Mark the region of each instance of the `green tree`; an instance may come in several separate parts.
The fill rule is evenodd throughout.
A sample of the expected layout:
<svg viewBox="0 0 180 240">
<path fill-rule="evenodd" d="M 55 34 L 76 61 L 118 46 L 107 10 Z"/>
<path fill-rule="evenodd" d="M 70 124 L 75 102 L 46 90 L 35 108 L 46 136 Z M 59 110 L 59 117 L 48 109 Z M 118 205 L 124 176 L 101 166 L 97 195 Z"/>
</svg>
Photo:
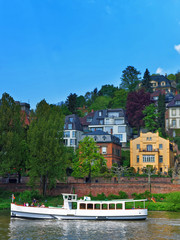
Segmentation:
<svg viewBox="0 0 180 240">
<path fill-rule="evenodd" d="M 0 102 L 0 154 L 0 158 L 1 174 L 6 173 L 18 173 L 18 180 L 20 183 L 22 171 L 25 171 L 25 162 L 28 155 L 28 150 L 26 140 L 24 120 L 23 116 L 21 113 L 21 109 L 19 104 L 15 102 L 13 98 L 8 94 L 4 93 Z"/>
<path fill-rule="evenodd" d="M 127 91 L 124 89 L 120 89 L 116 91 L 115 90 L 114 96 L 110 102 L 109 101 L 109 106 L 107 107 L 112 108 L 125 108 L 127 99 L 127 95 L 128 95 Z"/>
<path fill-rule="evenodd" d="M 42 100 L 37 106 L 34 116 L 29 128 L 28 135 L 28 140 L 30 152 L 30 157 L 27 165 L 29 170 L 30 181 L 30 185 L 35 186 L 36 183 L 40 182 L 41 190 L 42 188 L 43 195 L 46 195 L 47 188 L 51 188 L 56 185 L 56 181 L 64 179 L 66 171 L 66 161 L 65 148 L 63 142 L 63 135 L 64 117 L 61 110 L 59 106 L 51 106 L 47 104 L 45 100 Z"/>
<path fill-rule="evenodd" d="M 104 96 L 100 96 L 96 98 L 96 99 L 89 108 L 89 110 L 94 110 L 94 111 L 108 108 L 109 103 L 111 99 L 110 97 Z"/>
<path fill-rule="evenodd" d="M 119 90 L 117 89 L 119 88 L 112 86 L 114 85 L 108 85 L 110 84 L 106 85 L 103 85 L 98 93 L 99 96 L 107 96 L 112 98 L 114 95 L 115 91 Z"/>
<path fill-rule="evenodd" d="M 99 147 L 97 146 L 95 141 L 91 138 L 89 137 L 85 137 L 79 144 L 79 148 L 77 149 L 76 156 L 73 162 L 73 171 L 72 175 L 75 177 L 88 177 L 88 181 L 91 182 L 91 177 L 94 177 L 99 175 L 101 171 L 102 168 L 106 165 L 106 161 L 103 156 L 104 155 L 101 155 L 99 151 Z"/>
<path fill-rule="evenodd" d="M 142 83 L 141 87 L 142 85 L 143 89 L 144 87 L 146 92 L 150 92 L 151 94 L 152 90 L 151 85 L 150 80 L 151 82 L 150 76 L 150 72 L 148 70 L 147 68 L 146 70 L 143 77 L 141 84 Z"/>
<path fill-rule="evenodd" d="M 160 94 L 158 100 L 158 126 L 160 134 L 162 137 L 166 137 L 165 126 L 165 113 L 166 109 L 165 100 L 165 96 L 164 94 Z"/>
<path fill-rule="evenodd" d="M 154 103 L 153 103 L 149 105 L 145 107 L 146 108 L 142 111 L 144 115 L 144 116 L 143 120 L 146 128 L 151 132 L 153 132 L 157 130 L 158 128 L 158 117 L 157 108 Z"/>
<path fill-rule="evenodd" d="M 136 70 L 137 69 L 132 66 L 128 66 L 122 73 L 123 73 L 121 78 L 121 82 L 120 87 L 131 92 L 135 90 L 140 81 L 140 77 L 137 76 L 141 74 L 140 71 Z"/>
<path fill-rule="evenodd" d="M 167 80 L 168 79 L 171 81 L 176 81 L 176 75 L 172 74 L 170 74 L 167 76 Z"/>
<path fill-rule="evenodd" d="M 76 93 L 72 94 L 72 93 L 67 97 L 66 104 L 67 106 L 69 111 L 73 114 L 75 114 L 77 109 L 77 94 Z"/>
</svg>

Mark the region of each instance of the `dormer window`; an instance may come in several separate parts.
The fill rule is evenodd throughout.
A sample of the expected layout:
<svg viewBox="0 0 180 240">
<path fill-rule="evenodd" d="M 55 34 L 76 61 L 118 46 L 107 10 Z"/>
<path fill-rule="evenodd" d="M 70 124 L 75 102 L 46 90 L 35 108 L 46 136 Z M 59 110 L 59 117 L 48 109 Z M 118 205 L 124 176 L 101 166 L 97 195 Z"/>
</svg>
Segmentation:
<svg viewBox="0 0 180 240">
<path fill-rule="evenodd" d="M 87 117 L 87 121 L 86 119 L 87 122 L 92 122 L 92 117 Z"/>
<path fill-rule="evenodd" d="M 72 130 L 72 124 L 68 124 L 68 130 Z"/>
<path fill-rule="evenodd" d="M 96 141 L 97 140 L 97 136 L 94 136 L 94 140 Z"/>
<path fill-rule="evenodd" d="M 104 124 L 104 122 L 102 118 L 100 121 L 99 119 L 99 124 L 102 125 Z"/>
<path fill-rule="evenodd" d="M 180 100 L 176 100 L 178 101 L 175 101 L 175 105 L 180 105 Z"/>
<path fill-rule="evenodd" d="M 71 116 L 69 119 L 69 122 L 73 123 L 73 118 Z"/>
<path fill-rule="evenodd" d="M 165 81 L 161 82 L 161 86 L 165 86 L 165 82 L 163 82 Z"/>
<path fill-rule="evenodd" d="M 104 141 L 106 140 L 106 136 L 104 136 L 102 137 Z"/>
<path fill-rule="evenodd" d="M 102 111 L 99 111 L 98 115 L 101 116 L 102 116 Z"/>
</svg>

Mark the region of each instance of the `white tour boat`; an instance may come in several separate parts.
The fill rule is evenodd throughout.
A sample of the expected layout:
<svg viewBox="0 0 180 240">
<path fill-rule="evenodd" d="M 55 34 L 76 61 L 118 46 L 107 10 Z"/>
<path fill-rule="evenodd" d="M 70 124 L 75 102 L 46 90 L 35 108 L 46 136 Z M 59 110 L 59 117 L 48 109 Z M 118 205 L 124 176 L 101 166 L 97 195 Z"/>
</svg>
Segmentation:
<svg viewBox="0 0 180 240">
<path fill-rule="evenodd" d="M 125 200 L 92 201 L 89 196 L 79 200 L 77 198 L 77 194 L 63 194 L 64 205 L 60 207 L 35 207 L 18 205 L 14 203 L 11 203 L 11 217 L 21 218 L 38 219 L 47 219 L 70 220 L 145 220 L 147 217 L 147 210 L 145 207 L 145 201 L 148 199 L 138 200 L 129 199 Z M 141 203 L 141 209 L 139 206 L 140 201 L 143 202 L 143 208 Z M 131 201 L 131 209 L 127 208 L 130 206 Z"/>
</svg>

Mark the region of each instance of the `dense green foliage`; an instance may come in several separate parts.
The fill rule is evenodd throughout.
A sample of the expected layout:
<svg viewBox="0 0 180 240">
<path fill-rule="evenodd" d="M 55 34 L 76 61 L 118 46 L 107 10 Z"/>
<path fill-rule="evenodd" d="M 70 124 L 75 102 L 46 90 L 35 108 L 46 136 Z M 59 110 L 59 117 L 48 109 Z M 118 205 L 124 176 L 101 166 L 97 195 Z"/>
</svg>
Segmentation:
<svg viewBox="0 0 180 240">
<path fill-rule="evenodd" d="M 88 181 L 91 181 L 91 177 L 98 176 L 101 172 L 102 169 L 106 168 L 106 161 L 103 156 L 103 155 L 100 154 L 99 149 L 95 142 L 92 138 L 88 137 L 86 137 L 79 143 L 79 147 L 76 152 L 76 157 L 74 158 L 73 165 L 73 174 L 71 174 L 75 177 L 88 177 Z"/>
<path fill-rule="evenodd" d="M 140 82 L 140 77 L 137 75 L 140 75 L 140 71 L 136 70 L 137 69 L 132 66 L 128 66 L 122 73 L 123 73 L 121 78 L 121 82 L 120 87 L 130 92 L 135 90 L 138 85 Z"/>
<path fill-rule="evenodd" d="M 158 128 L 158 114 L 156 110 L 157 110 L 157 108 L 154 103 L 153 103 L 149 105 L 145 107 L 146 108 L 142 111 L 144 115 L 144 116 L 143 120 L 146 128 L 151 132 L 153 132 L 157 130 Z"/>
<path fill-rule="evenodd" d="M 63 142 L 63 135 L 64 117 L 59 107 L 57 106 L 51 106 L 43 99 L 38 105 L 34 116 L 29 128 L 28 135 L 28 142 L 29 146 L 30 154 L 28 165 L 30 179 L 30 183 L 33 187 L 39 181 L 44 195 L 46 194 L 47 187 L 51 188 L 56 185 L 56 181 L 64 178 L 66 171 L 66 163 L 65 148 Z"/>
<path fill-rule="evenodd" d="M 141 84 L 141 88 L 142 86 L 145 90 L 146 91 L 151 93 L 152 91 L 151 85 L 150 81 L 151 81 L 150 77 L 150 73 L 147 68 L 146 70 L 143 77 Z"/>
<path fill-rule="evenodd" d="M 14 173 L 14 172 L 18 173 L 19 179 L 19 183 L 20 181 L 21 173 L 25 171 L 25 161 L 28 156 L 28 150 L 26 140 L 26 130 L 24 126 L 24 116 L 21 112 L 20 105 L 16 103 L 12 97 L 8 93 L 4 93 L 0 102 L 0 158 L 0 174 Z"/>
</svg>

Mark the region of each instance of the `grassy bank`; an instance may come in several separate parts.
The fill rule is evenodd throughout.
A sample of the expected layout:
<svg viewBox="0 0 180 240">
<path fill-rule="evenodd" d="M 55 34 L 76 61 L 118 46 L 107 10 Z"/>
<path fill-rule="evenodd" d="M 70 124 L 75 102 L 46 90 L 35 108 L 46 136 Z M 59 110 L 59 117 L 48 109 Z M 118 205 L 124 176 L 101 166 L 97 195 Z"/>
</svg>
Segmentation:
<svg viewBox="0 0 180 240">
<path fill-rule="evenodd" d="M 147 191 L 141 194 L 134 193 L 132 196 L 135 199 L 149 199 L 146 203 L 146 207 L 147 207 L 149 211 L 174 211 L 179 212 L 180 210 L 180 192 L 174 192 L 166 194 L 152 194 Z M 36 201 L 35 205 L 40 204 L 41 206 L 42 202 L 45 206 L 56 206 L 61 205 L 63 204 L 63 200 L 61 195 L 52 197 L 52 196 L 43 197 L 43 196 L 38 193 L 38 191 L 26 191 L 22 193 L 16 193 L 14 202 L 18 204 L 29 203 L 30 205 L 35 197 Z M 4 191 L 0 190 L 0 210 L 4 210 L 5 209 L 9 210 L 12 197 L 12 192 Z M 111 194 L 107 196 L 103 193 L 96 196 L 88 195 L 91 196 L 92 200 L 103 200 L 122 199 L 126 199 L 128 195 L 124 192 L 120 191 L 119 195 L 115 195 Z M 156 201 L 155 203 L 151 201 L 151 199 L 152 195 Z M 143 207 L 143 204 L 137 204 L 141 207 Z M 127 207 L 130 208 L 132 207 L 131 204 Z"/>
</svg>

